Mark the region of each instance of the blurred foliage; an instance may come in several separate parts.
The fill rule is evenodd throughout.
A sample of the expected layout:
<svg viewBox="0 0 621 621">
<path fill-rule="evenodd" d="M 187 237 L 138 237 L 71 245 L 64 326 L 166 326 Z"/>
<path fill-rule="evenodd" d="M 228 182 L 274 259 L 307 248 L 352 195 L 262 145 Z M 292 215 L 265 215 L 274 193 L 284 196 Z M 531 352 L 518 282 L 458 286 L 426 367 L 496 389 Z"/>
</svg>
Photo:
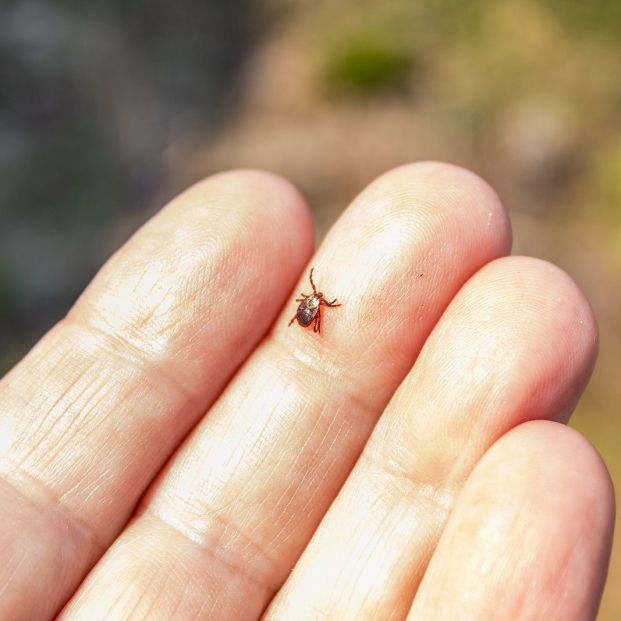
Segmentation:
<svg viewBox="0 0 621 621">
<path fill-rule="evenodd" d="M 74 120 L 62 131 L 41 132 L 36 150 L 29 157 L 29 169 L 15 168 L 7 172 L 7 178 L 0 192 L 0 200 L 10 215 L 17 219 L 27 216 L 29 225 L 49 230 L 59 229 L 67 232 L 86 227 L 95 227 L 106 222 L 123 208 L 123 204 L 129 199 L 128 189 L 124 182 L 120 158 L 110 137 L 101 131 L 101 127 L 85 119 L 80 123 Z M 26 214 L 23 210 L 24 204 L 32 205 Z"/>
<path fill-rule="evenodd" d="M 0 265 L 0 313 L 6 316 L 13 313 L 15 309 L 15 305 L 18 295 L 18 284 L 15 279 L 14 276 L 7 271 L 5 266 Z"/>
<path fill-rule="evenodd" d="M 541 4 L 550 10 L 563 26 L 567 28 L 573 35 L 603 37 L 610 38 L 615 42 L 621 34 L 621 2 L 614 0 L 538 0 Z"/>
<path fill-rule="evenodd" d="M 603 196 L 607 198 L 610 202 L 610 208 L 609 213 L 612 214 L 614 223 L 621 226 L 621 139 L 610 147 L 604 150 L 598 159 L 596 172 L 598 184 Z"/>
<path fill-rule="evenodd" d="M 358 34 L 349 38 L 341 39 L 325 60 L 324 77 L 329 92 L 351 92 L 362 95 L 374 94 L 389 91 L 402 90 L 406 88 L 414 68 L 418 67 L 410 53 L 398 47 L 390 40 L 377 34 Z"/>
<path fill-rule="evenodd" d="M 97 0 L 87 3 L 70 0 L 31 0 L 0 3 L 0 263 L 4 274 L 23 285 L 18 289 L 6 289 L 0 311 L 0 350 L 20 353 L 59 316 L 109 252 L 106 242 L 123 220 L 140 211 L 149 210 L 171 193 L 168 146 L 180 135 L 193 135 L 210 130 L 235 109 L 238 75 L 267 15 L 259 19 L 247 0 L 217 1 L 197 4 L 187 0 L 168 2 Z M 7 299 L 14 296 L 22 313 L 8 313 Z M 40 262 L 47 253 L 53 253 L 50 261 Z"/>
</svg>

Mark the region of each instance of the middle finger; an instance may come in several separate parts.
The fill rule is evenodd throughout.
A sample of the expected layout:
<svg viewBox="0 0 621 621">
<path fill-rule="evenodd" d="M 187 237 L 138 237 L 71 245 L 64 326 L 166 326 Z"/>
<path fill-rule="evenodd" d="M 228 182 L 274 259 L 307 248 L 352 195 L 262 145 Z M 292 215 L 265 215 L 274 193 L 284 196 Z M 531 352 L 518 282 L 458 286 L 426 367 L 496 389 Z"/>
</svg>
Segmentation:
<svg viewBox="0 0 621 621">
<path fill-rule="evenodd" d="M 321 335 L 285 325 L 295 306 L 288 307 L 276 328 L 245 365 L 154 486 L 138 517 L 104 557 L 67 611 L 69 617 L 87 611 L 90 619 L 149 615 L 156 607 L 159 615 L 181 618 L 257 618 L 285 578 L 351 469 L 387 401 L 413 363 L 425 339 L 452 297 L 476 270 L 509 250 L 510 234 L 507 216 L 492 190 L 476 176 L 454 167 L 430 163 L 400 167 L 377 180 L 356 199 L 328 236 L 314 260 L 315 280 L 329 300 L 337 296 L 343 307 L 326 310 Z M 301 290 L 308 289 L 304 274 Z"/>
</svg>

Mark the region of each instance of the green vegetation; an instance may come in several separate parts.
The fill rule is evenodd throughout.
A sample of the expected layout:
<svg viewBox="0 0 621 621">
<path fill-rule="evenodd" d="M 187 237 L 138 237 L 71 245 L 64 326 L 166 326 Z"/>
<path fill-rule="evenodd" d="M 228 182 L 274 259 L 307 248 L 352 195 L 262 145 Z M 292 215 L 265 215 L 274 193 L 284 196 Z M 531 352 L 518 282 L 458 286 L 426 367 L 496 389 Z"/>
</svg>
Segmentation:
<svg viewBox="0 0 621 621">
<path fill-rule="evenodd" d="M 410 53 L 377 35 L 362 35 L 358 34 L 342 42 L 329 53 L 326 60 L 324 73 L 327 87 L 332 92 L 347 92 L 360 95 L 372 95 L 383 92 L 404 90 L 408 85 L 413 72 L 418 67 Z"/>
<path fill-rule="evenodd" d="M 610 210 L 614 215 L 615 223 L 621 225 L 621 140 L 611 148 L 604 151 L 596 168 L 597 182 L 602 195 L 610 204 Z"/>
<path fill-rule="evenodd" d="M 609 38 L 616 42 L 621 33 L 621 2 L 617 0 L 538 0 L 538 4 L 544 6 L 573 35 Z"/>
</svg>

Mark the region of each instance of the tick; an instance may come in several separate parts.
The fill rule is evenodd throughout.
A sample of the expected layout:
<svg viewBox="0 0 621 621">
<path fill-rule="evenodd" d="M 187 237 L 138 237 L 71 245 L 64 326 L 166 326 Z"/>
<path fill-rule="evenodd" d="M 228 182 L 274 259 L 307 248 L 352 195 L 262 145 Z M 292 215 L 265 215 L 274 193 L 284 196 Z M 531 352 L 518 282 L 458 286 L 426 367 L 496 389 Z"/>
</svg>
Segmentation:
<svg viewBox="0 0 621 621">
<path fill-rule="evenodd" d="M 302 293 L 300 298 L 296 299 L 296 302 L 300 302 L 295 315 L 288 324 L 290 327 L 296 319 L 301 327 L 307 327 L 314 322 L 313 331 L 320 334 L 321 322 L 321 306 L 334 307 L 338 307 L 342 305 L 336 303 L 336 298 L 331 302 L 325 301 L 323 292 L 318 292 L 313 280 L 313 274 L 314 268 L 311 268 L 309 276 L 310 282 L 313 289 L 313 293 L 309 295 Z"/>
</svg>

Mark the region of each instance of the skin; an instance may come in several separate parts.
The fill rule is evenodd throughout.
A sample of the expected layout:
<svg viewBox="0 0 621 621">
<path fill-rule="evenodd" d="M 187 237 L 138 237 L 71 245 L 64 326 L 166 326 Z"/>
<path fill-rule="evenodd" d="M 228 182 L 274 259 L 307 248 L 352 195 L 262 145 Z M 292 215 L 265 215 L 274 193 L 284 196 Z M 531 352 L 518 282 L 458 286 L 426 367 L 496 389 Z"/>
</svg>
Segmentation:
<svg viewBox="0 0 621 621">
<path fill-rule="evenodd" d="M 345 211 L 315 254 L 311 213 L 299 193 L 284 179 L 254 171 L 233 171 L 204 180 L 168 205 L 111 258 L 68 314 L 0 383 L 0 610 L 7 619 L 292 619 L 491 619 L 594 620 L 609 562 L 615 498 L 606 468 L 591 445 L 565 424 L 591 373 L 597 350 L 597 327 L 586 299 L 567 275 L 550 264 L 529 257 L 510 257 L 510 222 L 497 196 L 483 180 L 462 169 L 439 163 L 417 163 L 392 170 L 370 184 Z M 324 314 L 321 334 L 288 323 L 312 265 L 317 286 L 339 298 L 342 308 Z"/>
</svg>

